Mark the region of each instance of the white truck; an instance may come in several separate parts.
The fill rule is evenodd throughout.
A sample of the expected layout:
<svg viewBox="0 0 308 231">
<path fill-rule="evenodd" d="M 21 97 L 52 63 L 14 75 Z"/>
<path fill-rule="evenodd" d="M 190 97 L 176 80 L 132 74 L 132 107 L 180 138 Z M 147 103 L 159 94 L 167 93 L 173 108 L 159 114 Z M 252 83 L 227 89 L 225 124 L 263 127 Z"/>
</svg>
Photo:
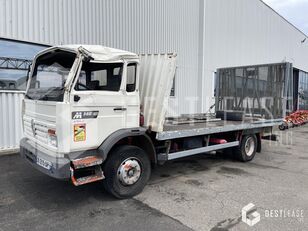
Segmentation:
<svg viewBox="0 0 308 231">
<path fill-rule="evenodd" d="M 20 153 L 32 166 L 51 177 L 70 181 L 77 186 L 101 180 L 106 190 L 117 198 L 129 198 L 141 192 L 149 180 L 152 167 L 170 160 L 225 149 L 231 150 L 238 159 L 245 162 L 252 160 L 257 152 L 261 152 L 261 139 L 264 134 L 271 131 L 272 127 L 280 122 L 272 120 L 258 120 L 252 119 L 241 121 L 228 121 L 216 119 L 208 119 L 193 121 L 186 123 L 166 120 L 166 116 L 169 98 L 176 67 L 176 55 L 172 54 L 150 55 L 141 55 L 101 46 L 85 45 L 68 45 L 49 48 L 43 51 L 36 56 L 30 69 L 25 98 L 23 104 L 23 122 L 24 136 L 20 144 Z"/>
</svg>

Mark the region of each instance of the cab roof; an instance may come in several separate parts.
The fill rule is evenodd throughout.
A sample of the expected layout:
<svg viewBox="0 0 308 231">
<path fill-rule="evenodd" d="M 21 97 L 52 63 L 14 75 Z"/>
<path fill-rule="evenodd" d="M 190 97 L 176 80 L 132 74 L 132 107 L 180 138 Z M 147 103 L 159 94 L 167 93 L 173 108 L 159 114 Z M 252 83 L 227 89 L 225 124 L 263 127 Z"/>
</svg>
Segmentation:
<svg viewBox="0 0 308 231">
<path fill-rule="evenodd" d="M 75 53 L 78 53 L 80 49 L 84 50 L 89 53 L 89 54 L 94 60 L 107 61 L 111 61 L 109 62 L 115 61 L 119 61 L 125 59 L 138 59 L 138 55 L 134 53 L 126 51 L 108 47 L 106 47 L 99 45 L 83 45 L 76 44 L 72 45 L 64 45 L 56 46 L 46 49 L 43 53 L 47 52 L 50 50 L 54 50 L 59 49 L 64 50 L 71 51 Z"/>
</svg>

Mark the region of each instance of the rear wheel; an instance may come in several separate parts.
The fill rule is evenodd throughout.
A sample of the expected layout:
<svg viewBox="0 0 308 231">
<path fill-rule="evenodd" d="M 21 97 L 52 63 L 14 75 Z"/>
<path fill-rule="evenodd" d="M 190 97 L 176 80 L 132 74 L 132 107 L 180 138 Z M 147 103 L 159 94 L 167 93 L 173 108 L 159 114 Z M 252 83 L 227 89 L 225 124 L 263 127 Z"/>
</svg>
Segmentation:
<svg viewBox="0 0 308 231">
<path fill-rule="evenodd" d="M 286 130 L 287 126 L 284 122 L 283 124 L 279 125 L 279 129 L 282 131 Z"/>
<path fill-rule="evenodd" d="M 105 189 L 114 196 L 121 199 L 133 197 L 141 192 L 147 183 L 150 177 L 151 171 L 151 164 L 147 154 L 146 155 L 145 151 L 137 147 L 125 145 L 126 146 L 121 146 L 113 150 L 113 151 L 105 163 L 103 167 L 104 174 L 106 178 L 103 182 Z"/>
<path fill-rule="evenodd" d="M 257 150 L 257 146 L 258 144 L 256 135 L 252 134 L 250 135 L 246 135 L 242 137 L 242 140 L 239 146 L 234 148 L 233 151 L 234 154 L 237 159 L 243 162 L 248 162 L 254 159 Z"/>
</svg>

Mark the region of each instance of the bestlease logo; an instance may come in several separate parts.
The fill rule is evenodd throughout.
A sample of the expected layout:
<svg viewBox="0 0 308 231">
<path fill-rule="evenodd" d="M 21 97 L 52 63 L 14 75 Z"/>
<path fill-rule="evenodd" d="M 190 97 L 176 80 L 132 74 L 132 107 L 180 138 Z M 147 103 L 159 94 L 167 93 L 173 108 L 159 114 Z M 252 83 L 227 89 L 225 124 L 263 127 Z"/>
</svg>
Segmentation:
<svg viewBox="0 0 308 231">
<path fill-rule="evenodd" d="M 242 213 L 242 221 L 251 227 L 257 224 L 261 219 L 261 214 L 256 211 L 255 206 L 253 203 L 249 203 L 249 204 L 244 207 L 243 206 Z"/>
<path fill-rule="evenodd" d="M 265 218 L 289 218 L 298 219 L 300 220 L 304 218 L 304 210 L 298 209 L 272 209 L 270 210 L 265 210 Z"/>
<path fill-rule="evenodd" d="M 266 209 L 264 212 L 264 218 L 267 219 L 273 219 L 277 218 L 284 219 L 298 219 L 299 222 L 302 222 L 304 218 L 304 210 L 298 209 Z M 261 214 L 257 211 L 256 207 L 253 203 L 249 203 L 249 204 L 242 208 L 242 221 L 251 227 L 252 227 L 261 221 Z"/>
</svg>

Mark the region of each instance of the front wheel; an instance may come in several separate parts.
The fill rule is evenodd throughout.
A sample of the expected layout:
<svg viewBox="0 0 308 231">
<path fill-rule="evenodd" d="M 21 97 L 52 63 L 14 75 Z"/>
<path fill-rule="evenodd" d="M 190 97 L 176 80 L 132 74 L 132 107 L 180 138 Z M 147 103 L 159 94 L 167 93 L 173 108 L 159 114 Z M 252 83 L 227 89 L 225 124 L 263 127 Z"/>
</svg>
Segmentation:
<svg viewBox="0 0 308 231">
<path fill-rule="evenodd" d="M 105 163 L 103 167 L 104 174 L 106 178 L 103 182 L 105 189 L 114 196 L 119 199 L 130 198 L 138 194 L 143 190 L 149 179 L 151 174 L 151 164 L 147 154 L 143 150 L 138 147 L 125 145 L 114 149 Z"/>
<path fill-rule="evenodd" d="M 248 162 L 253 160 L 256 154 L 258 142 L 257 143 L 257 138 L 255 134 L 250 134 L 252 135 L 247 135 L 243 136 L 241 142 L 239 146 L 234 148 L 233 151 L 234 154 L 237 159 L 243 162 Z"/>
</svg>

